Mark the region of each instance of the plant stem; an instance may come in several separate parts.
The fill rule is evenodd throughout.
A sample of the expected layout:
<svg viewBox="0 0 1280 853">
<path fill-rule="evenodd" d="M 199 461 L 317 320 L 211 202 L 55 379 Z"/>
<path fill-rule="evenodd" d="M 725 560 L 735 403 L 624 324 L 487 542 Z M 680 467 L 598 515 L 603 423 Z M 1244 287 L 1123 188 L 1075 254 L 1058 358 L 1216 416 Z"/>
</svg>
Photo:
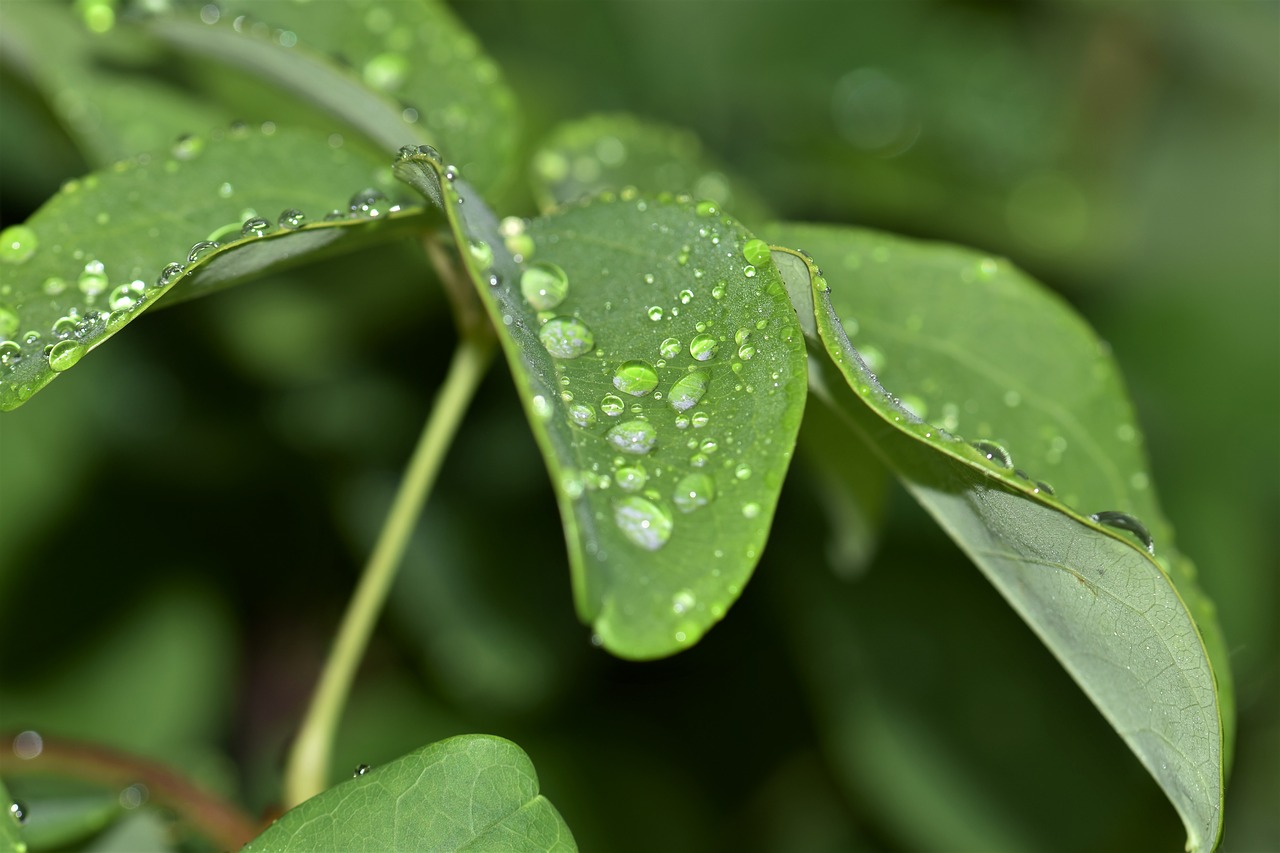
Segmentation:
<svg viewBox="0 0 1280 853">
<path fill-rule="evenodd" d="M 445 455 L 469 402 L 491 360 L 495 344 L 491 332 L 473 329 L 464 331 L 443 384 L 411 458 L 378 539 L 346 611 L 321 677 L 288 759 L 284 783 L 284 806 L 289 809 L 326 788 L 333 741 L 346 698 L 414 527 Z"/>
</svg>

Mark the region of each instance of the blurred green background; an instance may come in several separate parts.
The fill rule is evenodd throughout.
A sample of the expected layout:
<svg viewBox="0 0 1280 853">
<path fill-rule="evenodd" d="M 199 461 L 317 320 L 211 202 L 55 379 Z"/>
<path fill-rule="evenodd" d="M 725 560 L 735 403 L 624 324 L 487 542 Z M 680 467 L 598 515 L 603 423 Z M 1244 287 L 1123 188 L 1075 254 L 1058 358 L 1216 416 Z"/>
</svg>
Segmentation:
<svg viewBox="0 0 1280 853">
<path fill-rule="evenodd" d="M 1009 257 L 1070 300 L 1114 347 L 1145 427 L 1156 487 L 1219 612 L 1232 653 L 1239 706 L 1237 753 L 1226 800 L 1224 851 L 1280 850 L 1275 804 L 1280 798 L 1280 584 L 1280 3 L 1165 3 L 507 2 L 474 0 L 453 7 L 505 72 L 521 103 L 525 157 L 557 123 L 597 111 L 626 111 L 688 128 L 786 218 L 851 223 L 976 246 Z M 771 545 L 741 603 L 695 650 L 642 666 L 613 660 L 591 646 L 572 609 L 562 537 L 544 471 L 503 367 L 489 377 L 446 466 L 343 725 L 338 765 L 374 764 L 457 732 L 494 732 L 523 745 L 584 850 L 1181 849 L 1183 835 L 1173 808 L 1045 650 L 925 515 L 895 490 L 878 559 L 853 579 L 834 572 L 816 482 L 800 464 L 788 480 Z M 133 327 L 16 412 L 0 416 L 0 729 L 35 727 L 163 757 L 260 812 L 277 797 L 282 758 L 337 619 L 446 364 L 454 338 L 439 289 L 415 245 L 405 244 L 298 271 L 161 313 Z M 25 218 L 62 180 L 87 168 L 32 94 L 8 71 L 0 76 L 0 201 L 5 225 Z M 533 213 L 531 195 L 520 185 L 495 201 L 503 213 Z"/>
</svg>

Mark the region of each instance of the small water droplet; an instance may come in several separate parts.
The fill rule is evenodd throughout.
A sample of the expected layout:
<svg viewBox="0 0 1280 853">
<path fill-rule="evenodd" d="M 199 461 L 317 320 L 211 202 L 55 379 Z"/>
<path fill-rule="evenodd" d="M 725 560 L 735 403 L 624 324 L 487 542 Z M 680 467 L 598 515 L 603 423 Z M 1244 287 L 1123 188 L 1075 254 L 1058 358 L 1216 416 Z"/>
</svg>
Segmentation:
<svg viewBox="0 0 1280 853">
<path fill-rule="evenodd" d="M 753 238 L 745 243 L 743 249 L 743 256 L 750 265 L 759 266 L 768 262 L 771 256 L 769 245 L 766 241 L 757 238 Z"/>
<path fill-rule="evenodd" d="M 749 465 L 744 463 L 738 465 L 735 470 L 735 477 L 740 480 L 746 480 L 750 478 L 752 474 L 752 470 Z"/>
<path fill-rule="evenodd" d="M 157 287 L 166 287 L 183 274 L 185 268 L 180 264 L 175 262 L 165 266 L 158 277 L 156 283 Z"/>
<path fill-rule="evenodd" d="M 663 317 L 664 312 L 661 306 L 657 306 L 655 305 L 648 308 L 646 312 L 648 317 L 652 321 L 660 321 Z"/>
<path fill-rule="evenodd" d="M 269 222 L 264 218 L 255 216 L 245 220 L 241 228 L 241 236 L 247 238 L 252 238 L 261 237 L 270 232 L 271 226 Z"/>
<path fill-rule="evenodd" d="M 9 807 L 10 818 L 19 825 L 25 825 L 28 815 L 27 808 L 21 802 L 13 801 Z"/>
<path fill-rule="evenodd" d="M 492 267 L 494 259 L 492 247 L 484 241 L 478 240 L 470 240 L 468 244 L 468 254 L 479 269 L 486 270 Z M 544 310 L 556 307 L 553 305 L 546 305 Z M 534 307 L 539 308 L 536 304 Z"/>
<path fill-rule="evenodd" d="M 222 198 L 230 198 L 234 192 L 234 188 L 232 184 L 228 182 L 223 182 L 218 189 L 218 195 Z"/>
<path fill-rule="evenodd" d="M 554 357 L 564 359 L 572 359 L 584 355 L 594 347 L 594 337 L 588 326 L 576 318 L 564 316 L 554 318 L 543 325 L 539 331 L 539 338 L 545 349 Z"/>
<path fill-rule="evenodd" d="M 187 260 L 189 264 L 198 262 L 202 257 L 211 253 L 220 247 L 219 243 L 215 241 L 201 241 L 194 244 L 190 249 Z"/>
<path fill-rule="evenodd" d="M 681 352 L 681 342 L 676 338 L 670 337 L 665 339 L 660 343 L 659 352 L 662 357 L 668 359 L 676 357 Z"/>
<path fill-rule="evenodd" d="M 714 201 L 706 200 L 697 203 L 695 210 L 696 214 L 701 217 L 714 217 L 719 215 L 719 209 Z"/>
<path fill-rule="evenodd" d="M 111 311 L 126 311 L 130 310 L 140 303 L 145 297 L 145 283 L 138 279 L 130 283 L 121 285 L 112 291 L 108 298 L 108 305 Z"/>
<path fill-rule="evenodd" d="M 713 287 L 711 293 L 713 299 L 720 300 L 724 298 L 726 291 L 726 286 L 724 282 L 720 282 Z"/>
<path fill-rule="evenodd" d="M 653 366 L 643 360 L 630 360 L 621 364 L 616 370 L 613 377 L 613 384 L 616 389 L 632 396 L 643 396 L 654 390 L 658 383 L 658 376 Z"/>
<path fill-rule="evenodd" d="M 535 395 L 531 400 L 531 406 L 535 416 L 542 420 L 547 420 L 553 412 L 553 406 L 549 400 L 543 395 Z"/>
<path fill-rule="evenodd" d="M 709 421 L 709 415 L 705 412 L 700 411 L 694 413 L 691 417 L 692 426 L 696 429 L 700 429 L 708 425 Z"/>
<path fill-rule="evenodd" d="M 1008 469 L 1014 468 L 1011 456 L 1007 450 L 995 442 L 983 440 L 972 442 L 973 447 L 986 459 L 1001 468 Z"/>
<path fill-rule="evenodd" d="M 1091 520 L 1097 523 L 1133 533 L 1143 544 L 1149 553 L 1154 556 L 1155 550 L 1153 538 L 1143 523 L 1136 518 L 1126 513 L 1115 511 L 1101 511 L 1090 516 Z"/>
<path fill-rule="evenodd" d="M 692 300 L 694 296 L 693 291 L 686 289 L 679 292 L 679 299 L 682 304 L 689 304 Z"/>
<path fill-rule="evenodd" d="M 746 278 L 752 278 L 756 276 L 757 270 L 755 266 L 751 265 L 746 265 L 743 269 L 743 273 Z"/>
<path fill-rule="evenodd" d="M 691 611 L 696 605 L 696 595 L 692 590 L 686 589 L 682 589 L 673 596 L 672 603 L 672 612 L 677 615 L 682 615 Z"/>
<path fill-rule="evenodd" d="M 50 276 L 45 279 L 42 285 L 42 289 L 45 294 L 51 296 L 55 296 L 61 294 L 65 289 L 67 285 L 66 280 L 58 276 Z"/>
<path fill-rule="evenodd" d="M 0 342 L 0 366 L 7 367 L 17 362 L 22 356 L 22 345 L 14 340 L 4 340 Z"/>
<path fill-rule="evenodd" d="M 649 453 L 656 444 L 657 436 L 656 429 L 646 420 L 635 419 L 617 424 L 606 433 L 605 438 L 613 447 L 622 452 L 637 455 L 643 455 Z"/>
<path fill-rule="evenodd" d="M 595 425 L 597 421 L 597 416 L 593 407 L 587 404 L 576 403 L 570 406 L 569 411 L 570 421 L 576 426 L 584 429 Z"/>
<path fill-rule="evenodd" d="M 742 515 L 748 519 L 755 519 L 760 513 L 761 509 L 758 503 L 752 502 L 742 505 Z"/>
<path fill-rule="evenodd" d="M 614 521 L 621 532 L 632 543 L 647 550 L 654 551 L 659 550 L 669 541 L 673 528 L 672 518 L 666 510 L 653 502 L 643 497 L 632 495 L 620 499 L 614 503 Z"/>
<path fill-rule="evenodd" d="M 617 468 L 614 473 L 614 479 L 619 489 L 628 492 L 637 492 L 645 486 L 648 480 L 647 472 L 643 466 L 637 465 L 625 465 Z"/>
<path fill-rule="evenodd" d="M 70 340 L 64 340 L 53 345 L 48 354 L 49 367 L 53 370 L 59 372 L 69 369 L 79 361 L 85 352 L 85 348 L 77 342 Z"/>
<path fill-rule="evenodd" d="M 623 400 L 615 394 L 606 394 L 601 401 L 601 409 L 608 417 L 619 417 L 625 410 L 625 406 Z"/>
<path fill-rule="evenodd" d="M 11 264 L 22 264 L 29 260 L 34 254 L 38 247 L 39 243 L 36 233 L 26 225 L 12 225 L 0 232 L 0 262 Z"/>
<path fill-rule="evenodd" d="M 709 376 L 706 372 L 699 370 L 684 375 L 673 384 L 668 395 L 668 401 L 672 408 L 679 412 L 683 412 L 698 404 L 705 394 L 709 383 Z"/>
<path fill-rule="evenodd" d="M 381 192 L 374 188 L 366 188 L 352 195 L 348 202 L 348 209 L 351 215 L 356 217 L 363 216 L 371 218 L 375 218 L 381 215 L 388 201 L 387 197 Z"/>
<path fill-rule="evenodd" d="M 676 484 L 673 495 L 673 502 L 683 513 L 689 513 L 712 502 L 715 497 L 715 489 L 713 481 L 706 473 L 692 473 L 684 477 Z"/>
<path fill-rule="evenodd" d="M 557 265 L 545 261 L 530 265 L 522 274 L 520 284 L 522 293 L 531 306 L 538 310 L 551 310 L 563 302 L 568 293 L 569 285 L 566 273 Z"/>
<path fill-rule="evenodd" d="M 755 347 L 749 344 L 745 344 L 738 349 L 738 357 L 744 361 L 749 360 L 754 356 L 756 352 Z"/>
<path fill-rule="evenodd" d="M 357 766 L 353 772 L 353 778 L 357 778 L 366 775 L 371 769 L 369 765 L 365 764 L 361 764 Z"/>
<path fill-rule="evenodd" d="M 290 208 L 282 211 L 279 216 L 277 222 L 278 229 L 287 230 L 294 230 L 302 227 L 306 222 L 305 214 L 301 211 L 296 209 Z"/>
<path fill-rule="evenodd" d="M 713 336 L 704 333 L 696 335 L 691 341 L 689 347 L 689 352 L 692 357 L 699 361 L 708 361 L 714 357 L 718 349 L 719 343 Z"/>
<path fill-rule="evenodd" d="M 87 296 L 91 298 L 103 292 L 109 284 L 103 262 L 96 260 L 87 262 L 83 271 L 78 278 L 79 289 Z"/>
</svg>

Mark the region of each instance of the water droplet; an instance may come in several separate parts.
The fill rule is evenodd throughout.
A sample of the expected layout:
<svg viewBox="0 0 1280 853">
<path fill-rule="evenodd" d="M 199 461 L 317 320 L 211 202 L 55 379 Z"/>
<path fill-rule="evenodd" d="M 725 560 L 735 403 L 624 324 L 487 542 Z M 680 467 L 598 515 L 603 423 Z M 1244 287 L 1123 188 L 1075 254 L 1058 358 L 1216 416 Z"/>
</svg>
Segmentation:
<svg viewBox="0 0 1280 853">
<path fill-rule="evenodd" d="M 755 347 L 749 344 L 745 344 L 738 349 L 738 357 L 743 360 L 750 360 L 756 353 Z"/>
<path fill-rule="evenodd" d="M 1009 390 L 1003 395 L 1003 399 L 1006 405 L 1012 408 L 1020 405 L 1022 397 L 1016 390 Z"/>
<path fill-rule="evenodd" d="M 615 417 L 619 416 L 624 412 L 625 408 L 623 400 L 615 394 L 606 394 L 601 401 L 601 409 L 608 417 Z"/>
<path fill-rule="evenodd" d="M 696 429 L 704 428 L 709 422 L 709 416 L 707 413 L 699 411 L 694 413 L 691 417 L 692 426 Z"/>
<path fill-rule="evenodd" d="M 769 260 L 771 255 L 768 243 L 763 240 L 757 238 L 753 238 L 745 243 L 743 250 L 743 256 L 750 265 L 759 266 L 764 264 Z"/>
<path fill-rule="evenodd" d="M 691 341 L 689 347 L 690 356 L 699 361 L 708 361 L 714 357 L 718 349 L 719 343 L 713 336 L 704 333 L 695 336 Z"/>
<path fill-rule="evenodd" d="M 595 425 L 597 418 L 594 408 L 589 405 L 580 403 L 569 406 L 569 415 L 571 423 L 580 428 L 588 428 Z"/>
<path fill-rule="evenodd" d="M 108 298 L 108 306 L 113 311 L 126 311 L 130 310 L 140 303 L 145 296 L 145 284 L 138 279 L 128 284 L 120 285 L 112 291 Z"/>
<path fill-rule="evenodd" d="M 544 395 L 535 395 L 531 400 L 531 406 L 535 415 L 542 420 L 547 420 L 553 412 L 553 407 L 550 401 Z"/>
<path fill-rule="evenodd" d="M 375 218 L 381 215 L 388 201 L 387 197 L 381 192 L 374 188 L 366 188 L 352 195 L 348 202 L 348 209 L 352 216 L 365 216 L 371 218 Z"/>
<path fill-rule="evenodd" d="M 743 273 L 745 277 L 750 278 L 755 277 L 757 271 L 755 266 L 751 265 L 746 265 L 743 269 Z"/>
<path fill-rule="evenodd" d="M 658 383 L 658 376 L 653 366 L 643 360 L 630 360 L 621 364 L 616 370 L 613 377 L 613 384 L 616 389 L 632 396 L 643 396 L 654 390 Z"/>
<path fill-rule="evenodd" d="M 9 807 L 10 818 L 19 825 L 25 825 L 28 813 L 26 807 L 21 803 L 17 801 L 13 801 Z"/>
<path fill-rule="evenodd" d="M 234 189 L 232 184 L 228 182 L 224 182 L 219 187 L 217 192 L 220 197 L 225 199 L 230 197 L 234 194 Z"/>
<path fill-rule="evenodd" d="M 306 219 L 305 215 L 302 211 L 291 208 L 282 211 L 279 216 L 277 222 L 278 229 L 287 230 L 292 230 L 300 228 L 306 223 Z"/>
<path fill-rule="evenodd" d="M 271 229 L 270 223 L 264 218 L 255 216 L 245 220 L 241 228 L 241 236 L 246 238 L 257 237 L 261 237 L 268 233 Z"/>
<path fill-rule="evenodd" d="M 646 313 L 649 319 L 653 321 L 660 321 L 663 317 L 663 308 L 655 305 L 648 308 Z"/>
<path fill-rule="evenodd" d="M 187 259 L 189 263 L 195 263 L 200 260 L 203 256 L 207 255 L 219 248 L 220 244 L 215 241 L 201 241 L 194 244 L 191 248 Z"/>
<path fill-rule="evenodd" d="M 679 299 L 682 304 L 689 304 L 692 300 L 694 296 L 693 291 L 686 289 L 679 292 Z"/>
<path fill-rule="evenodd" d="M 983 457 L 1004 469 L 1013 469 L 1013 464 L 1011 456 L 1007 450 L 995 442 L 980 440 L 971 444 Z"/>
<path fill-rule="evenodd" d="M 696 605 L 696 595 L 692 590 L 686 589 L 682 589 L 673 596 L 672 603 L 672 611 L 677 615 L 682 615 L 692 610 Z"/>
<path fill-rule="evenodd" d="M 692 473 L 684 477 L 676 484 L 673 496 L 673 502 L 682 512 L 687 513 L 691 512 L 710 503 L 715 497 L 715 490 L 713 481 L 708 475 L 701 473 Z"/>
<path fill-rule="evenodd" d="M 81 359 L 86 349 L 74 340 L 64 340 L 53 345 L 48 354 L 49 367 L 53 370 L 59 372 L 64 371 L 75 365 Z"/>
<path fill-rule="evenodd" d="M 353 778 L 354 778 L 366 775 L 371 769 L 369 765 L 365 764 L 359 764 L 353 772 Z"/>
<path fill-rule="evenodd" d="M 20 359 L 22 355 L 22 346 L 17 341 L 11 340 L 4 340 L 0 342 L 0 366 L 8 366 L 14 363 Z"/>
<path fill-rule="evenodd" d="M 725 296 L 726 288 L 725 283 L 721 282 L 712 287 L 711 296 L 716 300 L 721 300 Z"/>
<path fill-rule="evenodd" d="M 103 263 L 97 260 L 93 260 L 85 264 L 84 270 L 78 278 L 79 289 L 87 296 L 92 298 L 105 290 L 109 284 Z"/>
<path fill-rule="evenodd" d="M 752 474 L 752 470 L 749 465 L 744 463 L 738 465 L 735 470 L 735 477 L 740 480 L 746 480 L 750 478 Z"/>
<path fill-rule="evenodd" d="M 42 289 L 45 294 L 51 296 L 55 296 L 62 293 L 65 289 L 67 284 L 63 278 L 56 276 L 51 276 L 46 278 L 42 285 Z"/>
<path fill-rule="evenodd" d="M 366 84 L 372 88 L 385 92 L 394 91 L 402 85 L 409 71 L 409 62 L 403 54 L 387 52 L 376 55 L 367 61 L 362 70 L 362 76 Z"/>
<path fill-rule="evenodd" d="M 662 357 L 668 359 L 676 357 L 681 352 L 681 342 L 676 338 L 670 337 L 663 340 L 659 347 L 659 352 Z"/>
<path fill-rule="evenodd" d="M 632 543 L 647 550 L 655 551 L 663 547 L 669 541 L 673 527 L 673 523 L 670 514 L 658 505 L 640 496 L 627 496 L 616 501 L 614 505 L 614 521 L 624 536 Z"/>
<path fill-rule="evenodd" d="M 656 444 L 657 436 L 656 430 L 648 421 L 636 419 L 620 423 L 611 428 L 605 435 L 606 440 L 614 447 L 622 452 L 637 455 L 644 455 L 651 451 Z"/>
<path fill-rule="evenodd" d="M 188 161 L 195 159 L 204 148 L 204 139 L 188 134 L 183 134 L 176 139 L 170 150 L 171 155 L 177 160 Z"/>
<path fill-rule="evenodd" d="M 614 479 L 619 489 L 628 492 L 637 492 L 645 486 L 648 480 L 648 474 L 642 465 L 625 465 L 618 468 L 614 473 Z"/>
<path fill-rule="evenodd" d="M 1154 540 L 1144 524 L 1134 517 L 1126 513 L 1115 511 L 1101 511 L 1090 516 L 1091 520 L 1097 523 L 1130 532 L 1137 536 L 1144 545 L 1150 554 L 1155 555 Z"/>
<path fill-rule="evenodd" d="M 0 232 L 0 262 L 12 264 L 22 264 L 29 260 L 34 254 L 38 246 L 38 238 L 32 229 L 24 225 L 12 225 Z"/>
<path fill-rule="evenodd" d="M 560 304 L 567 297 L 569 285 L 566 273 L 557 265 L 546 262 L 539 262 L 530 266 L 522 273 L 520 284 L 522 293 L 531 306 L 538 310 L 551 310 Z"/>
<path fill-rule="evenodd" d="M 759 516 L 761 509 L 758 503 L 752 502 L 742 505 L 742 515 L 748 519 L 753 519 Z"/>
<path fill-rule="evenodd" d="M 701 217 L 714 217 L 719 215 L 719 209 L 715 202 L 709 200 L 705 200 L 697 203 L 695 210 L 696 214 Z"/>
<path fill-rule="evenodd" d="M 554 357 L 564 359 L 576 358 L 590 351 L 594 346 L 594 338 L 590 329 L 581 321 L 572 317 L 563 316 L 554 318 L 543 325 L 539 331 L 539 338 L 545 349 Z"/>
<path fill-rule="evenodd" d="M 170 263 L 164 267 L 157 279 L 156 284 L 159 287 L 166 287 L 183 274 L 184 268 L 182 264 L 176 263 Z"/>
<path fill-rule="evenodd" d="M 468 254 L 480 270 L 487 270 L 493 265 L 494 259 L 493 250 L 489 244 L 480 240 L 470 240 L 468 244 Z M 547 305 L 545 310 L 554 307 L 554 305 Z"/>
<path fill-rule="evenodd" d="M 709 382 L 709 375 L 705 372 L 700 370 L 691 372 L 683 376 L 672 385 L 668 395 L 668 401 L 672 408 L 679 412 L 683 412 L 696 405 L 705 395 Z"/>
</svg>

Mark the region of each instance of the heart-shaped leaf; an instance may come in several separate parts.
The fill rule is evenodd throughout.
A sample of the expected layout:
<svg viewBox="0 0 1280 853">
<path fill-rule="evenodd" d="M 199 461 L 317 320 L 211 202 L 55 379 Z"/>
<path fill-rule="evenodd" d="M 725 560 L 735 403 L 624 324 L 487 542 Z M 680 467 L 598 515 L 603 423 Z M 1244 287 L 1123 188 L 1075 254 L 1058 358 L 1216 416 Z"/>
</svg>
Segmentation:
<svg viewBox="0 0 1280 853">
<path fill-rule="evenodd" d="M 303 130 L 234 128 L 207 138 L 187 137 L 165 152 L 142 156 L 68 183 L 24 224 L 6 228 L 0 236 L 0 376 L 0 410 L 13 409 L 173 289 L 166 302 L 211 292 L 224 285 L 328 251 L 347 250 L 391 237 L 425 221 L 422 206 L 401 209 L 381 193 L 394 187 L 387 168 L 330 146 L 323 135 Z"/>
<path fill-rule="evenodd" d="M 1214 844 L 1220 831 L 1224 755 L 1219 680 L 1202 637 L 1218 631 L 1211 615 L 1189 609 L 1170 577 L 1151 555 L 1151 537 L 1128 511 L 1138 499 L 1130 494 L 1145 468 L 1140 457 L 1108 443 L 1136 444 L 1136 427 L 1113 364 L 1082 321 L 1007 265 L 968 251 L 843 229 L 783 225 L 770 230 L 773 238 L 807 246 L 832 260 L 830 283 L 809 266 L 819 339 L 839 371 L 827 370 L 829 389 L 855 428 L 878 448 L 912 493 L 982 570 L 1063 664 L 1160 784 L 1184 820 L 1190 850 Z M 1053 468 L 1060 495 L 1083 500 L 1114 500 L 1115 515 L 1082 516 L 1036 478 L 1052 465 L 1044 454 L 1066 450 L 1055 438 L 1065 434 L 1083 446 L 1080 466 L 1098 465 L 1095 474 Z M 892 397 L 850 338 L 868 341 L 871 363 L 902 362 Z M 952 408 L 917 396 L 924 392 L 959 401 L 956 425 L 947 420 Z M 971 421 L 977 433 L 967 442 L 951 431 Z M 1036 416 L 1025 420 L 1005 414 L 1024 405 Z M 932 425 L 917 414 L 937 412 L 945 423 Z M 1051 366 L 1020 353 L 1050 353 Z M 854 393 L 840 393 L 834 383 L 846 383 Z M 784 267 L 794 279 L 798 265 Z"/>
<path fill-rule="evenodd" d="M 620 191 L 630 186 L 647 193 L 687 193 L 698 199 L 707 199 L 746 223 L 766 221 L 768 208 L 749 185 L 731 175 L 706 154 L 699 139 L 691 131 L 623 114 L 594 115 L 558 126 L 542 144 L 532 160 L 532 182 L 543 211 L 609 190 Z"/>
<path fill-rule="evenodd" d="M 631 659 L 673 654 L 695 642 L 736 600 L 759 558 L 795 440 L 806 394 L 803 336 L 765 244 L 710 205 L 669 197 L 605 196 L 528 223 L 497 220 L 456 173 L 428 155 L 410 155 L 397 166 L 397 173 L 433 198 L 442 197 L 502 343 L 554 483 L 565 527 L 578 611 L 607 649 Z"/>
<path fill-rule="evenodd" d="M 445 851 L 470 850 L 549 851 L 568 853 L 577 849 L 570 830 L 552 804 L 540 794 L 536 772 L 527 755 L 515 743 L 488 735 L 464 735 L 440 741 L 373 769 L 361 768 L 354 778 L 321 793 L 286 813 L 242 850 L 246 851 L 381 850 L 396 851 Z"/>
</svg>

